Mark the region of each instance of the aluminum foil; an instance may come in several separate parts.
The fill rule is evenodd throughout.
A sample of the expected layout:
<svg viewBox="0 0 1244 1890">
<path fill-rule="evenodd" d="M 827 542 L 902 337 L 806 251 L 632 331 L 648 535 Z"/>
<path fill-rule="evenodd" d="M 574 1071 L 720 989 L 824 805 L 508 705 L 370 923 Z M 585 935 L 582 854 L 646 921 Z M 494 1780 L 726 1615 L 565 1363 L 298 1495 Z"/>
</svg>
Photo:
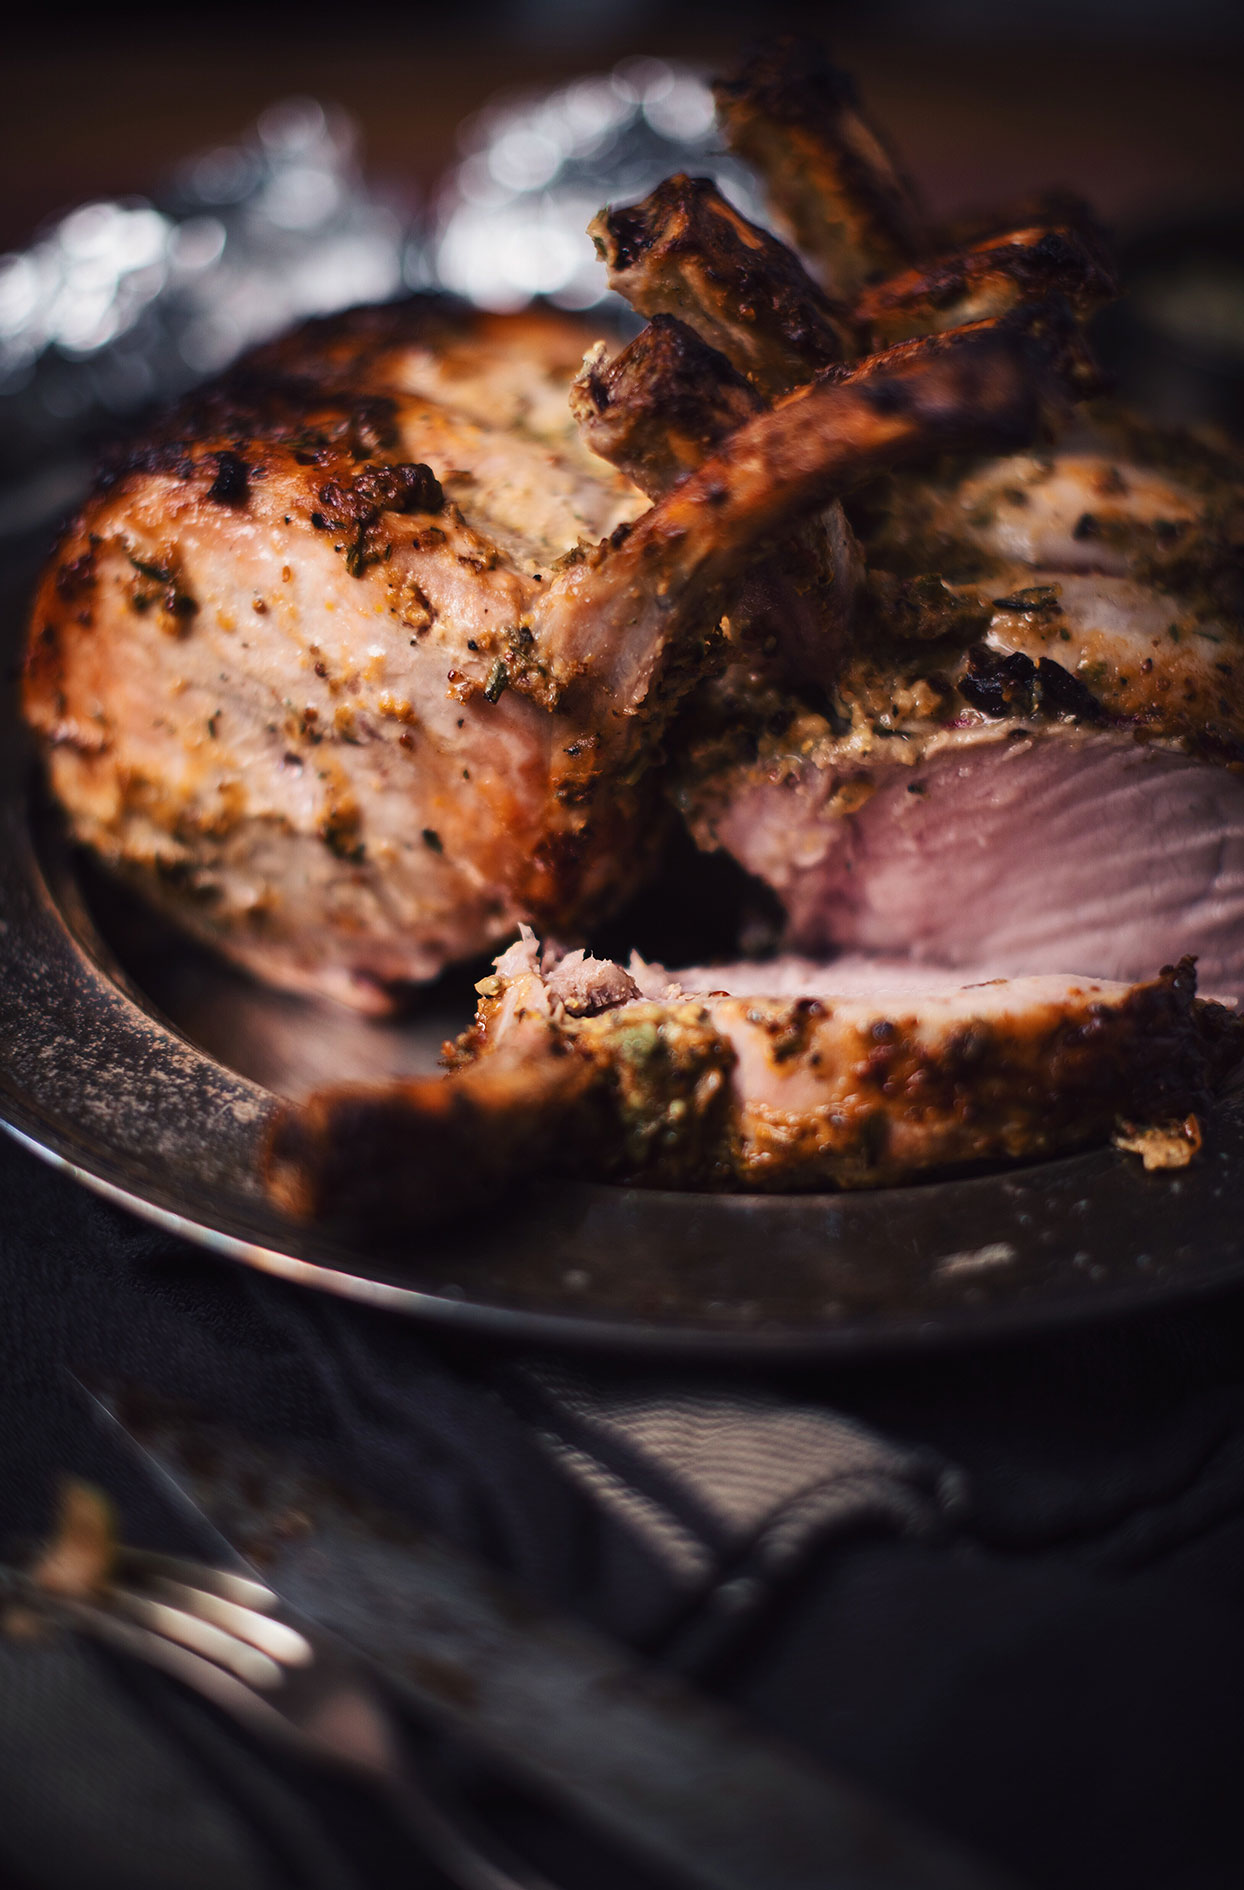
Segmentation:
<svg viewBox="0 0 1244 1890">
<path fill-rule="evenodd" d="M 356 128 L 343 113 L 306 98 L 268 107 L 247 137 L 188 159 L 165 191 L 149 200 L 97 201 L 77 207 L 44 231 L 27 250 L 0 259 L 0 472 L 10 481 L 9 507 L 0 502 L 0 529 L 31 508 L 13 501 L 14 481 L 30 492 L 52 466 L 52 489 L 30 502 L 47 509 L 98 437 L 227 364 L 241 350 L 301 318 L 427 286 L 441 286 L 493 309 L 514 308 L 540 294 L 567 308 L 586 308 L 611 299 L 585 226 L 603 202 L 638 198 L 679 167 L 714 176 L 745 214 L 761 215 L 748 172 L 720 144 L 708 85 L 698 72 L 655 59 L 636 58 L 550 91 L 496 100 L 462 126 L 458 156 L 419 217 L 401 212 L 368 184 L 358 160 Z"/>
<path fill-rule="evenodd" d="M 355 129 L 347 117 L 307 98 L 271 105 L 245 139 L 189 158 L 158 200 L 97 201 L 78 206 L 43 232 L 27 250 L 0 259 L 0 453 L 10 477 L 51 452 L 67 452 L 154 401 L 175 394 L 297 318 L 391 295 L 401 289 L 412 233 L 399 213 L 366 186 L 357 162 Z"/>
<path fill-rule="evenodd" d="M 585 309 L 611 299 L 585 226 L 604 203 L 639 199 L 675 170 L 711 175 L 745 215 L 764 220 L 751 174 L 721 143 L 710 90 L 701 72 L 652 58 L 632 58 L 608 74 L 585 77 L 542 95 L 496 100 L 464 125 L 460 134 L 461 157 L 439 191 L 426 253 L 428 278 L 491 309 L 515 308 L 539 294 L 566 308 Z"/>
</svg>

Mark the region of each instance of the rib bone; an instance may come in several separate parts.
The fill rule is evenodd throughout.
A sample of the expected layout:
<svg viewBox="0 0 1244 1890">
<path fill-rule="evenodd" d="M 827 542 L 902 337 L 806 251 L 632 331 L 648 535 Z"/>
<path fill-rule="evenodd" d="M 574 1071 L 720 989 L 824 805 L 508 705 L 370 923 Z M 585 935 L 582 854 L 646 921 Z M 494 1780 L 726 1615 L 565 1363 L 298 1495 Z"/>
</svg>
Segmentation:
<svg viewBox="0 0 1244 1890">
<path fill-rule="evenodd" d="M 571 393 L 571 405 L 586 443 L 655 499 L 700 465 L 741 424 L 766 410 L 764 401 L 720 353 L 706 345 L 685 322 L 660 314 L 610 362 L 603 343 L 589 355 Z M 759 671 L 828 686 L 835 673 L 860 574 L 858 549 L 839 502 L 789 533 L 778 551 L 745 571 L 729 610 L 738 656 L 749 675 Z"/>
<path fill-rule="evenodd" d="M 589 227 L 613 287 L 644 315 L 669 314 L 688 322 L 763 393 L 773 398 L 854 351 L 846 321 L 787 247 L 739 215 L 711 181 L 678 174 L 664 181 L 641 204 L 602 210 Z"/>
<path fill-rule="evenodd" d="M 713 86 L 721 119 L 731 146 L 761 174 L 776 221 L 814 265 L 826 290 L 842 299 L 852 298 L 865 283 L 910 263 L 927 245 L 924 219 L 910 184 L 900 173 L 881 136 L 862 112 L 850 77 L 829 65 L 816 43 L 785 36 L 749 58 L 737 75 Z"/>
<path fill-rule="evenodd" d="M 633 341 L 610 360 L 605 343 L 596 344 L 571 388 L 571 408 L 586 444 L 652 498 L 659 497 L 718 448 L 735 429 L 765 410 L 766 402 L 721 353 L 706 344 L 687 323 L 659 312 Z"/>
<path fill-rule="evenodd" d="M 584 692 L 607 697 L 613 717 L 633 717 L 672 682 L 673 672 L 687 659 L 686 634 L 704 624 L 707 596 L 742 567 L 759 542 L 866 477 L 902 463 L 972 446 L 1000 451 L 1031 439 L 1041 423 L 1045 369 L 1031 337 L 987 323 L 903 347 L 871 363 L 868 374 L 810 383 L 730 436 L 725 448 L 681 481 L 625 534 L 602 546 L 597 556 L 564 570 L 535 607 L 531 619 L 540 672 L 529 684 L 559 699 Z"/>
<path fill-rule="evenodd" d="M 1074 228 L 1038 225 L 1009 231 L 907 270 L 865 290 L 855 308 L 855 319 L 878 348 L 918 335 L 944 331 L 972 321 L 1002 315 L 1022 303 L 1061 297 L 1080 315 L 1117 293 L 1117 279 L 1099 247 Z"/>
</svg>

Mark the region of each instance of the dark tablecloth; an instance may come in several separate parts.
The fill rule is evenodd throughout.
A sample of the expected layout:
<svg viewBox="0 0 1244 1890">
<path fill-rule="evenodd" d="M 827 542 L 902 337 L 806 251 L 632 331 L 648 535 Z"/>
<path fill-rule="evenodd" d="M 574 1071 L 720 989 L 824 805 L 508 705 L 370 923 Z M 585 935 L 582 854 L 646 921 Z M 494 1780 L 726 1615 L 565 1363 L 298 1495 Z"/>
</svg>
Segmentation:
<svg viewBox="0 0 1244 1890">
<path fill-rule="evenodd" d="M 131 1381 L 186 1400 L 346 1481 L 479 1553 L 541 1595 L 683 1669 L 775 1729 L 1034 1886 L 1188 1890 L 1244 1883 L 1244 1295 L 1058 1336 L 901 1361 L 759 1373 L 527 1354 L 436 1340 L 411 1325 L 220 1263 L 110 1208 L 8 1142 L 0 1146 L 0 1526 L 9 1548 L 47 1526 L 57 1472 L 69 1467 L 110 1482 L 130 1533 L 159 1537 L 146 1495 L 107 1466 L 64 1371 Z M 75 1642 L 0 1643 L 0 1881 L 59 1890 L 346 1888 L 435 1881 L 369 1800 L 251 1746 L 159 1677 L 112 1662 Z"/>
</svg>

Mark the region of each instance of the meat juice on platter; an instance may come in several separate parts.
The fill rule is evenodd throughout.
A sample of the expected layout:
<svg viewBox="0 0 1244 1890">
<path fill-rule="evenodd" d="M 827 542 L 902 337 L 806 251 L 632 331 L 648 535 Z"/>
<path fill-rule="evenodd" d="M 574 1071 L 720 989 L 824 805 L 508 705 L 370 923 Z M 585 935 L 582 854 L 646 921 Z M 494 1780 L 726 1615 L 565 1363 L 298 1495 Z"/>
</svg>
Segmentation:
<svg viewBox="0 0 1244 1890">
<path fill-rule="evenodd" d="M 45 574 L 32 618 L 23 700 L 74 835 L 184 927 L 268 982 L 380 1012 L 449 965 L 501 950 L 444 1078 L 331 1088 L 280 1114 L 267 1153 L 267 1181 L 284 1208 L 305 1216 L 434 1212 L 445 1162 L 467 1161 L 483 1186 L 541 1166 L 669 1186 L 781 1189 L 882 1186 L 961 1165 L 1040 1157 L 1114 1136 L 1156 1167 L 1191 1159 L 1214 1086 L 1240 1055 L 1244 960 L 1243 514 L 1239 464 L 1222 441 L 1161 433 L 1103 404 L 1082 321 L 1115 287 L 1106 242 L 1084 205 L 1059 194 L 951 229 L 929 218 L 843 77 L 804 42 L 778 41 L 715 88 L 724 136 L 757 173 L 782 239 L 747 221 L 710 181 L 674 175 L 638 204 L 605 207 L 591 227 L 609 282 L 647 323 L 625 346 L 590 321 L 544 308 L 493 316 L 433 295 L 317 321 L 248 355 L 108 463 Z M 656 871 L 675 823 L 770 887 L 785 915 L 784 957 L 682 970 L 591 958 L 580 945 Z"/>
</svg>

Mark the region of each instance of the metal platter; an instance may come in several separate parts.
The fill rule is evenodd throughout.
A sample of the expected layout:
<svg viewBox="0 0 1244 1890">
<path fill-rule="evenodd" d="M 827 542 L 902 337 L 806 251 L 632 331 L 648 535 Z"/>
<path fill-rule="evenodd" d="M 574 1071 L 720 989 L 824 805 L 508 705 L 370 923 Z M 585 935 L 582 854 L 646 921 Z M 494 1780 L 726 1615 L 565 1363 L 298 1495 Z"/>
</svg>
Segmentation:
<svg viewBox="0 0 1244 1890">
<path fill-rule="evenodd" d="M 300 1094 L 319 1080 L 431 1068 L 442 1037 L 467 1021 L 469 986 L 449 1008 L 443 991 L 404 1023 L 383 1025 L 258 988 L 93 882 L 40 802 L 14 704 L 0 706 L 0 1121 L 15 1137 L 107 1197 L 224 1256 L 297 1282 L 449 1327 L 502 1339 L 747 1355 L 861 1355 L 1027 1329 L 1149 1304 L 1244 1277 L 1244 1096 L 1236 1092 L 1218 1105 L 1201 1158 L 1181 1173 L 1147 1175 L 1135 1159 L 1107 1149 L 1024 1168 L 867 1194 L 746 1197 L 546 1182 L 484 1219 L 466 1211 L 388 1247 L 337 1237 L 284 1220 L 262 1196 L 255 1159 L 278 1096 Z M 446 1177 L 449 1198 L 469 1198 L 468 1178 Z"/>
</svg>

